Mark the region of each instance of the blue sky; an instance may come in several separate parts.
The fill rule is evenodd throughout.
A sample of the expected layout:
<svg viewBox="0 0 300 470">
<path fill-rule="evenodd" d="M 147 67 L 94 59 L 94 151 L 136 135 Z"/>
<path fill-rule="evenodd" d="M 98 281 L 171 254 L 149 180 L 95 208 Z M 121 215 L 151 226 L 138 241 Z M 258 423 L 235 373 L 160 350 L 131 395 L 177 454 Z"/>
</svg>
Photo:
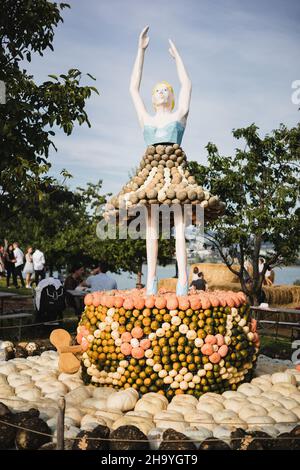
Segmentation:
<svg viewBox="0 0 300 470">
<path fill-rule="evenodd" d="M 78 68 L 95 76 L 100 96 L 94 95 L 86 107 L 92 124 L 91 130 L 87 126 L 77 127 L 72 135 L 68 137 L 59 132 L 54 139 L 59 152 L 51 152 L 52 172 L 57 176 L 62 168 L 69 170 L 73 176 L 70 185 L 74 187 L 102 179 L 104 192 L 117 192 L 128 178 L 128 173 L 139 163 L 145 148 L 142 135 L 128 90 L 130 76 L 136 52 L 138 35 L 145 25 L 149 25 L 150 44 L 146 52 L 144 71 L 141 91 L 146 104 L 151 112 L 151 89 L 156 82 L 163 79 L 172 83 L 177 95 L 179 87 L 174 61 L 168 53 L 168 38 L 172 38 L 179 50 L 185 63 L 193 84 L 192 100 L 189 118 L 182 145 L 189 159 L 206 163 L 206 145 L 210 140 L 219 146 L 220 153 L 231 154 L 237 145 L 231 134 L 232 129 L 245 126 L 255 122 L 263 133 L 270 131 L 282 122 L 290 126 L 295 125 L 299 120 L 298 106 L 291 102 L 292 82 L 300 78 L 299 61 L 300 27 L 300 2 L 295 0 L 179 0 L 69 0 L 72 9 L 63 11 L 65 22 L 55 31 L 54 52 L 47 51 L 43 58 L 35 57 L 28 68 L 39 82 L 45 80 L 50 73 L 63 73 L 70 68 Z"/>
</svg>

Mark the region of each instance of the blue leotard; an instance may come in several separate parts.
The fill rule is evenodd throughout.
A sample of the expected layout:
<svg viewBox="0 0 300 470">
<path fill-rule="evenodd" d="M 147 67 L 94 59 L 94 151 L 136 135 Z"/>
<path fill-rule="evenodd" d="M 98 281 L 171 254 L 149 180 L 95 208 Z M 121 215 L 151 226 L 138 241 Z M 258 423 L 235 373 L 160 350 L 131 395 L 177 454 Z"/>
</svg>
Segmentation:
<svg viewBox="0 0 300 470">
<path fill-rule="evenodd" d="M 174 121 L 164 126 L 159 128 L 154 126 L 146 125 L 144 127 L 143 136 L 144 134 L 144 139 L 147 145 L 151 145 L 161 143 L 174 143 L 181 144 L 182 139 L 185 129 L 181 122 L 177 121 Z"/>
</svg>

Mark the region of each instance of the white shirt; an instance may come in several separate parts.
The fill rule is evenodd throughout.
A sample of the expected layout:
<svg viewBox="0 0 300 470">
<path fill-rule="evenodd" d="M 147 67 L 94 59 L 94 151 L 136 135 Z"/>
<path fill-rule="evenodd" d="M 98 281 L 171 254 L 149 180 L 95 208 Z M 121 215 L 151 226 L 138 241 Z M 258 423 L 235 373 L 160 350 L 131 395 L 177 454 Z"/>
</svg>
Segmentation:
<svg viewBox="0 0 300 470">
<path fill-rule="evenodd" d="M 21 265 L 23 265 L 24 261 L 24 255 L 21 249 L 17 247 L 18 248 L 15 248 L 13 252 L 16 260 L 15 265 L 15 267 L 17 267 Z"/>
<path fill-rule="evenodd" d="M 37 249 L 33 254 L 32 256 L 33 266 L 35 271 L 43 270 L 44 269 L 45 261 L 44 253 Z"/>
</svg>

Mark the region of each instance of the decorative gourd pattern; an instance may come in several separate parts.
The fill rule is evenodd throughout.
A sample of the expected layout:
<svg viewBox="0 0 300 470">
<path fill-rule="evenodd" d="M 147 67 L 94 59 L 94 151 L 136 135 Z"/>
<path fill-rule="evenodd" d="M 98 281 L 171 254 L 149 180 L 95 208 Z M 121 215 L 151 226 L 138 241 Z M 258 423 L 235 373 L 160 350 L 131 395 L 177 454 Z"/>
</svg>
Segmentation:
<svg viewBox="0 0 300 470">
<path fill-rule="evenodd" d="M 185 393 L 198 397 L 207 392 L 221 393 L 227 390 L 235 390 L 240 383 L 250 381 L 259 346 L 259 339 L 256 330 L 256 321 L 251 318 L 251 313 L 244 294 L 224 291 L 204 292 L 181 297 L 169 292 L 161 292 L 155 296 L 146 296 L 144 290 L 134 290 L 126 291 L 96 292 L 85 296 L 85 307 L 77 331 L 77 341 L 83 346 L 82 366 L 84 382 L 96 385 L 104 385 L 122 389 L 132 387 L 142 394 L 149 392 L 158 392 L 170 399 L 175 395 Z"/>
</svg>

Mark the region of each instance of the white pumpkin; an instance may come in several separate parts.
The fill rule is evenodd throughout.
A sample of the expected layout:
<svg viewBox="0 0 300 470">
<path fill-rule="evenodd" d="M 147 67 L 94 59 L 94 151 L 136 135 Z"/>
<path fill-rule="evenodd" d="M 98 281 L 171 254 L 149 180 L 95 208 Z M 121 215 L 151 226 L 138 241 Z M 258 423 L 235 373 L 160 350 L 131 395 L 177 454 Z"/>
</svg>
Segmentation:
<svg viewBox="0 0 300 470">
<path fill-rule="evenodd" d="M 83 416 L 81 412 L 77 408 L 73 407 L 67 407 L 65 411 L 65 416 L 72 419 L 74 422 L 76 426 L 80 427 L 80 424 Z"/>
<path fill-rule="evenodd" d="M 283 397 L 280 399 L 278 399 L 278 402 L 285 408 L 289 410 L 294 408 L 297 407 L 298 404 L 296 400 L 293 399 L 288 396 L 289 397 Z"/>
<path fill-rule="evenodd" d="M 256 386 L 260 388 L 263 391 L 261 392 L 266 392 L 266 391 L 271 389 L 272 388 L 272 384 L 271 381 L 265 379 L 261 379 L 260 377 L 258 378 L 256 378 L 251 381 L 251 384 Z"/>
<path fill-rule="evenodd" d="M 228 425 L 234 425 L 237 427 L 245 429 L 247 428 L 247 424 L 241 419 L 240 418 L 238 414 L 231 410 L 226 410 L 218 412 L 214 418 L 217 424 Z"/>
<path fill-rule="evenodd" d="M 68 389 L 70 391 L 74 390 L 79 387 L 82 386 L 83 382 L 80 380 L 73 378 L 75 379 L 64 380 L 63 382 L 64 384 Z"/>
<path fill-rule="evenodd" d="M 64 438 L 67 440 L 74 439 L 80 431 L 81 430 L 77 427 L 73 426 L 65 426 L 64 433 Z M 55 430 L 53 436 L 53 442 L 56 443 L 57 434 L 57 430 Z"/>
<path fill-rule="evenodd" d="M 106 420 L 116 421 L 118 419 L 123 416 L 123 414 L 121 410 L 113 409 L 108 409 L 106 410 L 98 410 L 95 412 L 95 416 Z"/>
<path fill-rule="evenodd" d="M 87 386 L 82 386 L 75 389 L 68 393 L 65 397 L 67 403 L 73 403 L 74 405 L 78 404 L 79 405 L 86 399 L 90 397 L 90 392 Z"/>
<path fill-rule="evenodd" d="M 15 388 L 21 385 L 31 383 L 31 378 L 28 376 L 21 375 L 18 373 L 12 373 L 7 376 L 7 381 L 10 386 L 14 388 Z"/>
<path fill-rule="evenodd" d="M 198 405 L 197 406 L 197 410 L 202 411 L 204 411 L 214 416 L 220 411 L 224 410 L 224 405 L 219 402 L 215 401 L 211 402 L 207 401 L 199 401 Z"/>
<path fill-rule="evenodd" d="M 247 396 L 259 396 L 262 392 L 262 391 L 258 386 L 248 383 L 243 383 L 245 384 L 241 384 L 238 388 L 238 392 L 241 393 L 242 393 Z"/>
<path fill-rule="evenodd" d="M 232 391 L 231 390 L 223 392 L 222 397 L 223 395 L 224 399 L 233 399 L 240 398 L 244 400 L 245 400 L 245 395 L 236 391 Z"/>
<path fill-rule="evenodd" d="M 275 427 L 279 433 L 280 434 L 286 433 L 290 433 L 295 427 L 295 423 L 277 423 L 279 424 L 275 424 Z"/>
<path fill-rule="evenodd" d="M 137 411 L 133 410 L 135 411 L 129 411 L 124 415 L 127 416 L 141 417 L 146 418 L 152 420 L 152 414 L 146 411 Z"/>
<path fill-rule="evenodd" d="M 226 399 L 224 402 L 224 408 L 228 410 L 231 410 L 237 413 L 242 409 L 249 403 L 244 395 L 244 398 L 239 398 L 239 397 L 231 399 Z"/>
<path fill-rule="evenodd" d="M 142 397 L 140 400 L 138 400 L 135 406 L 135 411 L 146 411 L 152 415 L 154 415 L 157 411 L 166 409 L 166 403 L 163 401 L 159 399 L 153 397 L 147 398 Z"/>
<path fill-rule="evenodd" d="M 92 408 L 100 410 L 106 410 L 107 406 L 107 399 L 105 398 L 101 398 L 103 399 L 98 398 L 90 397 L 92 398 L 87 398 L 82 404 L 83 407 Z"/>
<path fill-rule="evenodd" d="M 275 407 L 268 412 L 269 416 L 273 418 L 276 422 L 277 423 L 297 423 L 298 421 L 298 416 L 294 413 L 293 412 L 282 407 L 281 408 L 277 407 Z"/>
<path fill-rule="evenodd" d="M 32 388 L 25 390 L 24 389 L 18 393 L 18 397 L 31 402 L 35 402 L 41 398 L 41 394 L 39 389 L 36 387 Z"/>
<path fill-rule="evenodd" d="M 175 395 L 172 399 L 171 403 L 179 403 L 188 406 L 196 407 L 198 403 L 198 399 L 193 396 L 188 394 L 183 394 L 181 395 Z"/>
<path fill-rule="evenodd" d="M 81 419 L 80 426 L 81 430 L 90 431 L 92 430 L 99 425 L 103 425 L 106 426 L 106 420 L 102 418 L 93 416 L 86 414 Z"/>
<path fill-rule="evenodd" d="M 185 435 L 191 439 L 195 444 L 197 446 L 199 446 L 201 442 L 205 440 L 206 439 L 211 438 L 213 435 L 212 431 L 204 427 L 199 426 L 196 430 L 192 427 L 190 427 L 185 429 Z"/>
<path fill-rule="evenodd" d="M 290 393 L 289 398 L 291 398 L 298 402 L 300 405 L 300 391 L 298 392 L 297 390 L 297 392 L 291 394 Z"/>
<path fill-rule="evenodd" d="M 154 429 L 154 424 L 152 420 L 147 419 L 143 417 L 139 417 L 129 416 L 125 415 L 113 423 L 112 428 L 114 430 L 118 429 L 120 426 L 131 425 L 135 426 L 147 436 L 149 432 L 153 427 Z"/>
<path fill-rule="evenodd" d="M 206 412 L 202 411 L 199 411 L 191 413 L 186 413 L 184 416 L 185 421 L 188 422 L 190 426 L 199 429 L 202 427 L 210 431 L 212 431 L 216 425 L 214 418 L 212 415 Z"/>
<path fill-rule="evenodd" d="M 273 384 L 282 383 L 289 383 L 293 385 L 297 385 L 295 384 L 297 383 L 295 378 L 294 375 L 286 373 L 287 372 L 280 372 L 272 374 L 272 382 Z"/>
<path fill-rule="evenodd" d="M 300 405 L 295 406 L 297 407 L 291 409 L 291 410 L 294 414 L 298 416 L 300 422 Z"/>
<path fill-rule="evenodd" d="M 158 393 L 153 392 L 149 392 L 145 394 L 144 393 L 143 398 L 146 399 L 152 398 L 161 400 L 165 405 L 164 410 L 168 405 L 168 399 L 164 396 Z M 174 396 L 173 400 L 175 398 Z"/>
<path fill-rule="evenodd" d="M 93 397 L 99 399 L 107 399 L 112 393 L 116 393 L 115 390 L 110 387 L 94 387 L 93 393 Z"/>
<path fill-rule="evenodd" d="M 68 391 L 67 387 L 61 382 L 57 380 L 52 380 L 54 381 L 41 382 L 43 381 L 36 382 L 36 386 L 40 388 L 42 392 L 46 395 L 53 394 L 61 395 L 64 396 Z"/>
<path fill-rule="evenodd" d="M 17 367 L 11 362 L 13 361 L 9 361 L 9 362 L 0 363 L 0 374 L 7 376 L 10 374 L 17 373 Z"/>
<path fill-rule="evenodd" d="M 199 398 L 199 402 L 205 402 L 213 400 L 218 402 L 221 403 L 224 401 L 224 397 L 221 395 L 216 393 L 210 392 L 208 392 L 204 394 Z"/>
<path fill-rule="evenodd" d="M 239 417 L 244 421 L 247 422 L 249 417 L 256 416 L 263 416 L 267 415 L 267 410 L 263 407 L 260 405 L 252 404 L 248 404 L 248 405 L 240 409 L 239 413 Z"/>
<path fill-rule="evenodd" d="M 2 402 L 2 398 L 8 398 L 14 395 L 14 389 L 8 385 L 0 385 L 0 394 L 1 400 Z"/>
<path fill-rule="evenodd" d="M 297 388 L 295 385 L 288 383 L 277 383 L 274 385 L 273 386 L 271 390 L 274 391 L 272 392 L 276 391 L 280 393 L 285 396 L 297 392 Z"/>
<path fill-rule="evenodd" d="M 136 403 L 138 399 L 138 394 L 134 389 L 130 388 L 128 388 L 128 389 L 117 392 L 110 395 L 107 400 L 107 407 L 110 408 L 114 409 L 118 409 L 122 411 L 128 411 L 134 409 Z"/>
<path fill-rule="evenodd" d="M 177 403 L 172 402 L 168 404 L 167 410 L 174 410 L 179 412 L 179 413 L 183 414 L 190 411 L 191 412 L 196 411 L 196 407 L 192 406 L 191 405 L 178 402 Z"/>
<path fill-rule="evenodd" d="M 282 398 L 282 394 L 277 391 L 273 391 L 273 387 L 272 389 L 266 392 L 263 392 L 262 395 L 264 397 L 267 399 L 273 400 L 277 401 L 278 399 Z"/>
<path fill-rule="evenodd" d="M 215 426 L 215 428 L 213 430 L 213 437 L 217 439 L 219 439 L 227 443 L 228 444 L 230 444 L 231 438 L 231 434 L 234 430 L 234 427 L 232 426 L 218 425 L 220 426 Z"/>
<path fill-rule="evenodd" d="M 165 431 L 165 429 L 164 428 L 154 427 L 149 431 L 148 435 L 147 435 L 151 451 L 152 450 L 158 450 L 161 442 L 162 442 L 163 438 L 163 434 Z"/>
</svg>

